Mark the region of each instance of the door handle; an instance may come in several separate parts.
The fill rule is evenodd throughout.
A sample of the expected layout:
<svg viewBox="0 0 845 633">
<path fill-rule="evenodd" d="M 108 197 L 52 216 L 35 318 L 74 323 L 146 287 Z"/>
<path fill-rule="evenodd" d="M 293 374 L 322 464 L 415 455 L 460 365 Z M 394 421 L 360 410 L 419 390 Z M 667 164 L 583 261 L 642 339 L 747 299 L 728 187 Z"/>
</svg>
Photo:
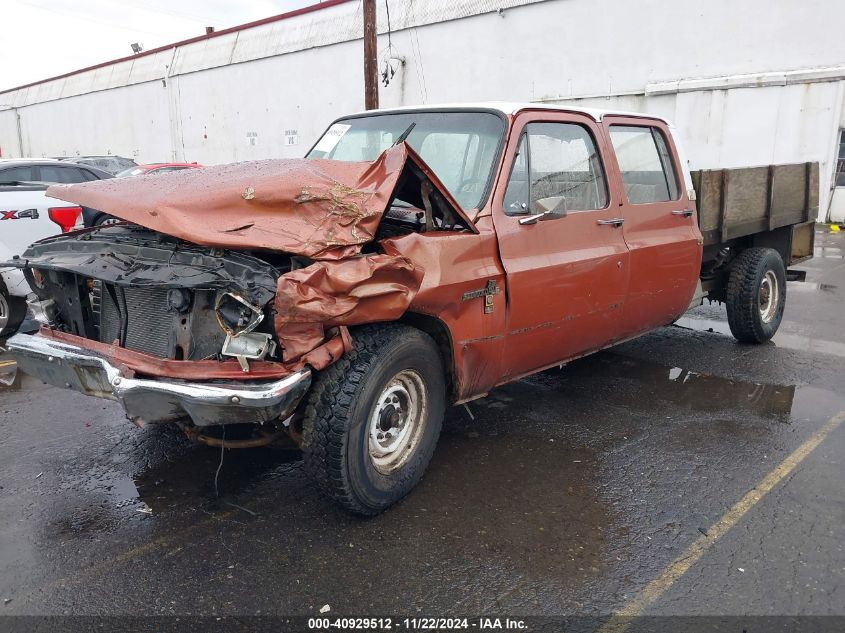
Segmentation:
<svg viewBox="0 0 845 633">
<path fill-rule="evenodd" d="M 689 217 L 693 215 L 694 211 L 693 209 L 684 209 L 682 210 L 674 210 L 670 213 L 677 216 Z"/>
<path fill-rule="evenodd" d="M 598 220 L 597 223 L 599 225 L 610 225 L 616 227 L 621 226 L 624 222 L 624 218 L 615 218 L 611 219 L 603 220 Z"/>
</svg>

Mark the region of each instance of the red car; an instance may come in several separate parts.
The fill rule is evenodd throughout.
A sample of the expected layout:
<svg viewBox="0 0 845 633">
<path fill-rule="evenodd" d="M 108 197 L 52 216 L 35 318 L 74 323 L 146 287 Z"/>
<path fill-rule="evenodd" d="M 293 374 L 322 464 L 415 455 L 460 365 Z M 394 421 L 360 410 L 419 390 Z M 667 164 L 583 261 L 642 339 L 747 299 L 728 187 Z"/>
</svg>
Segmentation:
<svg viewBox="0 0 845 633">
<path fill-rule="evenodd" d="M 190 163 L 154 163 L 134 166 L 116 174 L 117 178 L 155 174 L 159 174 L 167 172 L 203 167 L 199 163 L 194 162 Z"/>
</svg>

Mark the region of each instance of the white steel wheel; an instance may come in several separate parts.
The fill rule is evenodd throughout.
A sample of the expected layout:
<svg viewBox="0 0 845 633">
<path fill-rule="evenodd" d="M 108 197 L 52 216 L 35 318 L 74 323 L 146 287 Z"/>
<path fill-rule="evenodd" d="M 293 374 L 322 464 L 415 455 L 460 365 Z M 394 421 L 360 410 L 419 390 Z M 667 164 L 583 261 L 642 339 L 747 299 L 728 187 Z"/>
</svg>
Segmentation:
<svg viewBox="0 0 845 633">
<path fill-rule="evenodd" d="M 382 474 L 388 475 L 405 464 L 423 433 L 427 418 L 426 390 L 421 377 L 416 371 L 408 369 L 400 372 L 390 380 L 378 398 L 369 420 L 369 451 L 374 467 Z"/>
<path fill-rule="evenodd" d="M 775 318 L 779 304 L 779 287 L 777 278 L 773 270 L 768 270 L 762 278 L 759 291 L 759 307 L 761 319 L 764 323 L 769 323 Z"/>
</svg>

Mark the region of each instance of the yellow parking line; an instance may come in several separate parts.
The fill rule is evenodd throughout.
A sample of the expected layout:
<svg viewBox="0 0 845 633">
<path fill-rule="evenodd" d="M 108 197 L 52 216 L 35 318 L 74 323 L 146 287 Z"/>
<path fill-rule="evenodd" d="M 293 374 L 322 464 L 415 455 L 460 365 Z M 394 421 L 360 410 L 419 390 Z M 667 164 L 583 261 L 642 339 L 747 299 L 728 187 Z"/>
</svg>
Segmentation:
<svg viewBox="0 0 845 633">
<path fill-rule="evenodd" d="M 4 367 L 16 365 L 16 361 L 0 361 L 0 367 Z"/>
<path fill-rule="evenodd" d="M 632 618 L 641 614 L 662 595 L 682 576 L 722 537 L 750 510 L 769 492 L 786 477 L 833 431 L 845 421 L 845 411 L 841 411 L 827 421 L 822 427 L 803 443 L 743 497 L 707 531 L 707 535 L 700 536 L 634 598 L 619 609 L 607 623 L 598 629 L 598 633 L 620 633 L 630 626 Z"/>
</svg>

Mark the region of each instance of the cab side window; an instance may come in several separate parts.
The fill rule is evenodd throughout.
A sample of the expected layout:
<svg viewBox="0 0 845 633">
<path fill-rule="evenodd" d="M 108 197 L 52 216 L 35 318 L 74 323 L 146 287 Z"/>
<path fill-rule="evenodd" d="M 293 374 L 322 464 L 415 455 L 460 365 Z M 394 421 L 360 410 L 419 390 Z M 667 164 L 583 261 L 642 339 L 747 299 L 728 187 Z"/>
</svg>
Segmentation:
<svg viewBox="0 0 845 633">
<path fill-rule="evenodd" d="M 594 141 L 587 129 L 580 125 L 572 123 L 532 123 L 525 126 L 504 198 L 504 210 L 506 214 L 515 215 L 535 214 L 550 211 L 576 211 L 602 209 L 608 205 L 608 194 L 605 176 Z"/>
<path fill-rule="evenodd" d="M 679 196 L 679 189 L 675 170 L 665 137 L 659 129 L 652 127 L 612 125 L 610 129 L 610 135 L 621 173 L 628 201 L 633 204 L 645 204 L 677 200 Z"/>
</svg>

